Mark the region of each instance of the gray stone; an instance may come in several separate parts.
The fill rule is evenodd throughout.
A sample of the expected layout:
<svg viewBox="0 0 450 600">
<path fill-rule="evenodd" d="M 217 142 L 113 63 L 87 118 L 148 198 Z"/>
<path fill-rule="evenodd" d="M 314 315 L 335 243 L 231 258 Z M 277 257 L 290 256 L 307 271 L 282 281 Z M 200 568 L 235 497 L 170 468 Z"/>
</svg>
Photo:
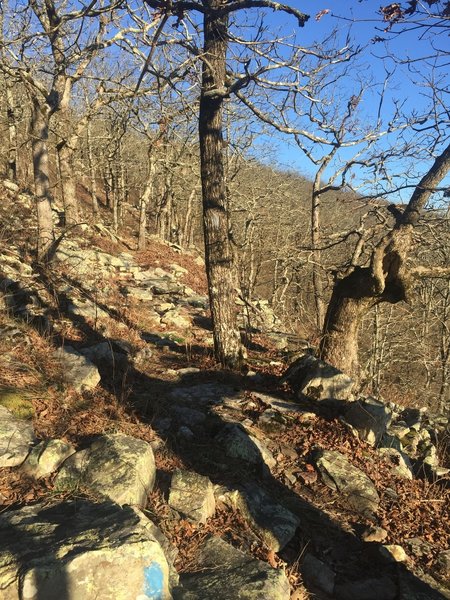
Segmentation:
<svg viewBox="0 0 450 600">
<path fill-rule="evenodd" d="M 184 404 L 204 406 L 224 403 L 227 398 L 233 398 L 236 394 L 233 387 L 226 385 L 214 383 L 205 383 L 192 386 L 186 386 L 178 387 L 170 393 L 170 396 L 173 401 Z"/>
<path fill-rule="evenodd" d="M 92 443 L 90 447 L 74 454 L 65 461 L 55 480 L 56 489 L 69 490 L 83 487 L 107 497 L 121 505 L 128 504 L 145 506 L 148 492 L 153 489 L 156 473 L 153 452 L 149 444 L 141 440 L 119 433 L 102 436 Z"/>
<path fill-rule="evenodd" d="M 305 582 L 308 586 L 313 586 L 331 596 L 332 596 L 334 590 L 336 574 L 334 572 L 330 567 L 318 559 L 313 554 L 307 553 L 302 563 L 302 571 Z"/>
<path fill-rule="evenodd" d="M 183 330 L 187 330 L 192 328 L 192 323 L 189 317 L 181 314 L 176 310 L 170 310 L 164 314 L 160 322 L 170 327 L 174 327 Z"/>
<path fill-rule="evenodd" d="M 263 442 L 248 434 L 241 425 L 231 423 L 224 426 L 214 440 L 222 447 L 226 455 L 231 458 L 240 459 L 252 464 L 260 464 L 264 463 L 269 469 L 274 467 L 276 462 L 271 452 Z"/>
<path fill-rule="evenodd" d="M 391 466 L 392 473 L 397 476 L 408 479 L 413 479 L 412 467 L 408 457 L 404 454 L 393 448 L 379 448 L 378 453 L 382 455 L 389 463 Z"/>
<path fill-rule="evenodd" d="M 127 356 L 124 354 L 119 352 L 115 352 L 111 344 L 107 342 L 103 342 L 80 350 L 83 355 L 95 364 L 102 361 L 117 367 L 124 367 L 127 362 Z"/>
<path fill-rule="evenodd" d="M 251 527 L 266 544 L 270 548 L 276 552 L 280 550 L 293 538 L 300 523 L 300 519 L 290 511 L 277 502 L 260 487 L 254 484 L 246 484 L 241 489 L 228 492 L 220 498 L 223 502 L 240 511 Z"/>
<path fill-rule="evenodd" d="M 192 408 L 181 406 L 173 406 L 171 409 L 171 414 L 181 421 L 181 422 L 189 427 L 195 427 L 203 424 L 206 419 L 206 415 L 201 411 Z"/>
<path fill-rule="evenodd" d="M 70 456 L 75 453 L 75 448 L 70 444 L 58 439 L 49 439 L 51 440 L 42 441 L 32 449 L 22 466 L 22 470 L 28 475 L 37 479 L 45 477 L 56 471 L 65 460 Z"/>
<path fill-rule="evenodd" d="M 109 316 L 107 312 L 98 306 L 98 304 L 86 299 L 81 301 L 72 302 L 68 305 L 67 310 L 70 314 L 95 321 L 99 318 L 108 318 Z"/>
<path fill-rule="evenodd" d="M 384 403 L 373 398 L 366 398 L 358 401 L 350 405 L 349 409 L 345 412 L 345 421 L 356 431 L 359 438 L 374 446 L 379 443 L 389 424 L 392 416 L 390 411 Z"/>
<path fill-rule="evenodd" d="M 384 529 L 380 527 L 375 526 L 371 526 L 363 531 L 362 536 L 362 540 L 369 543 L 372 542 L 380 543 L 384 541 L 388 536 L 388 532 Z"/>
<path fill-rule="evenodd" d="M 287 400 L 285 400 L 263 393 L 258 392 L 254 394 L 258 399 L 262 400 L 262 402 L 268 405 L 273 409 L 283 414 L 288 413 L 304 414 L 306 412 L 304 407 L 300 404 Z"/>
<path fill-rule="evenodd" d="M 128 294 L 132 299 L 137 300 L 141 302 L 149 302 L 153 300 L 153 294 L 151 290 L 146 288 L 140 287 L 134 287 L 128 286 L 127 288 Z"/>
<path fill-rule="evenodd" d="M 290 588 L 288 580 L 283 571 L 272 568 L 267 564 L 243 553 L 219 538 L 211 538 L 204 545 L 200 552 L 199 565 L 201 569 L 198 573 L 182 575 L 181 579 L 182 587 L 174 591 L 174 600 L 235 600 L 239 599 L 256 600 L 290 600 Z"/>
<path fill-rule="evenodd" d="M 29 420 L 21 419 L 14 416 L 9 410 L 0 405 L 0 467 L 13 467 L 22 464 L 26 458 L 35 442 L 35 439 L 33 427 Z"/>
<path fill-rule="evenodd" d="M 380 553 L 391 562 L 407 562 L 408 557 L 404 549 L 400 545 L 392 544 L 388 544 L 380 547 Z"/>
<path fill-rule="evenodd" d="M 300 397 L 304 395 L 314 400 L 320 401 L 327 400 L 341 400 L 346 401 L 353 400 L 353 389 L 354 383 L 351 378 L 334 367 L 318 359 L 310 354 L 308 354 L 298 359 L 291 364 L 283 378 L 284 381 L 288 381 L 294 390 Z"/>
<path fill-rule="evenodd" d="M 73 386 L 77 391 L 81 391 L 85 389 L 93 389 L 100 381 L 100 375 L 96 366 L 88 359 L 70 346 L 65 346 L 64 348 L 60 348 L 55 352 L 56 358 L 60 361 L 64 368 L 64 377 L 67 383 Z"/>
<path fill-rule="evenodd" d="M 385 576 L 378 578 L 373 578 L 355 581 L 351 581 L 336 585 L 334 593 L 337 600 L 394 600 L 397 595 L 397 587 L 391 579 Z"/>
<path fill-rule="evenodd" d="M 173 473 L 168 503 L 173 508 L 195 522 L 205 523 L 207 519 L 214 515 L 215 509 L 215 504 L 214 489 L 210 479 L 206 477 L 191 471 L 177 470 Z"/>
<path fill-rule="evenodd" d="M 0 517 L 0 594 L 2 600 L 126 600 L 134 599 L 147 600 L 153 599 L 168 600 L 171 596 L 169 586 L 169 566 L 160 541 L 163 536 L 156 526 L 141 513 L 127 506 L 123 509 L 111 503 L 93 504 L 83 500 L 78 500 L 49 507 L 48 504 L 28 506 L 20 510 L 3 513 Z"/>
<path fill-rule="evenodd" d="M 372 513 L 377 510 L 380 498 L 372 481 L 360 470 L 352 465 L 347 458 L 337 451 L 322 450 L 317 453 L 315 458 L 315 462 L 324 482 L 327 486 L 345 496 L 349 505 L 363 514 Z"/>
</svg>

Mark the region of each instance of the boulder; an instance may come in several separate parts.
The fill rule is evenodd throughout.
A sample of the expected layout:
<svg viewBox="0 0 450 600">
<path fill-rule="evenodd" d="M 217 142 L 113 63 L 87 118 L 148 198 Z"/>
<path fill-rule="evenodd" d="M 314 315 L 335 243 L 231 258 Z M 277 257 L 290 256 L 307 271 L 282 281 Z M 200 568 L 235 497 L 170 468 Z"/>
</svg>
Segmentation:
<svg viewBox="0 0 450 600">
<path fill-rule="evenodd" d="M 150 445 L 144 441 L 120 433 L 101 436 L 93 442 L 89 447 L 74 454 L 65 461 L 55 480 L 56 488 L 62 490 L 74 490 L 80 486 L 107 497 L 121 505 L 129 504 L 142 506 L 146 505 L 147 493 L 153 489 L 156 474 L 155 463 L 152 449 Z"/>
<path fill-rule="evenodd" d="M 121 508 L 109 502 L 95 504 L 79 499 L 77 501 L 64 503 L 49 508 L 48 503 L 25 507 L 20 510 L 3 513 L 0 517 L 0 597 L 4 600 L 126 600 L 130 598 L 144 600 L 163 600 L 171 598 L 169 586 L 169 565 L 160 542 L 163 535 L 142 513 L 130 507 Z"/>
<path fill-rule="evenodd" d="M 360 439 L 365 441 L 374 446 L 378 444 L 385 433 L 392 417 L 390 410 L 384 403 L 373 398 L 362 399 L 352 404 L 345 413 L 345 421 L 357 434 Z"/>
<path fill-rule="evenodd" d="M 266 563 L 245 554 L 219 538 L 210 538 L 201 549 L 199 560 L 200 571 L 194 574 L 186 574 L 181 576 L 182 587 L 174 589 L 174 600 L 235 600 L 239 598 L 251 600 L 290 600 L 290 588 L 288 580 L 283 571 L 272 568 Z"/>
<path fill-rule="evenodd" d="M 331 568 L 313 555 L 309 553 L 307 553 L 302 563 L 302 572 L 304 580 L 308 587 L 312 586 L 322 591 L 331 596 L 333 595 L 336 574 L 334 572 Z"/>
<path fill-rule="evenodd" d="M 338 600 L 394 600 L 397 596 L 397 587 L 393 581 L 387 576 L 381 576 L 378 578 L 370 578 L 362 580 L 352 581 L 339 584 L 335 586 L 334 597 Z"/>
<path fill-rule="evenodd" d="M 22 464 L 26 458 L 35 442 L 34 430 L 30 421 L 18 418 L 12 414 L 9 410 L 0 405 L 0 467 L 13 467 Z"/>
<path fill-rule="evenodd" d="M 294 536 L 301 520 L 290 511 L 277 502 L 259 486 L 248 483 L 238 490 L 233 490 L 218 498 L 224 502 L 239 510 L 252 529 L 265 543 L 269 548 L 276 552 L 280 551 Z"/>
<path fill-rule="evenodd" d="M 101 378 L 97 368 L 92 362 L 73 348 L 69 346 L 63 348 L 59 348 L 55 353 L 56 357 L 61 363 L 64 368 L 64 377 L 66 382 L 74 387 L 77 391 L 81 391 L 85 389 L 94 389 L 99 382 Z"/>
<path fill-rule="evenodd" d="M 274 467 L 276 462 L 271 452 L 264 443 L 248 433 L 241 425 L 231 423 L 224 426 L 215 438 L 218 445 L 222 447 L 226 455 L 231 458 L 240 459 L 248 463 L 258 465 L 263 464 L 270 469 Z"/>
<path fill-rule="evenodd" d="M 347 458 L 337 451 L 325 450 L 321 450 L 316 453 L 314 460 L 324 482 L 327 486 L 345 496 L 349 505 L 362 514 L 370 514 L 376 511 L 379 503 L 380 498 L 372 481 L 360 470 L 352 465 Z"/>
<path fill-rule="evenodd" d="M 399 451 L 394 448 L 379 448 L 378 453 L 382 455 L 385 460 L 388 461 L 391 466 L 392 473 L 396 476 L 403 478 L 409 479 L 413 479 L 412 466 L 407 455 Z"/>
<path fill-rule="evenodd" d="M 337 400 L 342 401 L 349 401 L 353 400 L 353 391 L 354 382 L 349 376 L 343 373 L 331 365 L 317 358 L 310 354 L 306 354 L 292 363 L 283 377 L 283 381 L 288 381 L 299 398 L 304 396 L 317 401 Z"/>
<path fill-rule="evenodd" d="M 177 469 L 173 474 L 168 502 L 170 506 L 190 519 L 199 523 L 205 523 L 208 518 L 214 515 L 215 509 L 215 504 L 214 489 L 210 479 L 206 477 L 191 471 L 181 470 Z"/>
<path fill-rule="evenodd" d="M 22 466 L 22 470 L 28 475 L 37 479 L 45 477 L 56 471 L 65 460 L 70 456 L 75 453 L 75 448 L 70 444 L 58 439 L 50 439 L 39 443 L 32 449 Z"/>
</svg>

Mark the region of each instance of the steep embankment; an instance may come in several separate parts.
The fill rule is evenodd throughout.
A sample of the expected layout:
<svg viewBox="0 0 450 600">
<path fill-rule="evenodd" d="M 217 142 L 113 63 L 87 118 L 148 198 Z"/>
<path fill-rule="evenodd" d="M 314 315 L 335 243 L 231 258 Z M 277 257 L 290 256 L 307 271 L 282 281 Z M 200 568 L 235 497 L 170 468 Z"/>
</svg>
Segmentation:
<svg viewBox="0 0 450 600">
<path fill-rule="evenodd" d="M 153 240 L 145 254 L 134 252 L 132 240 L 120 239 L 101 225 L 83 226 L 63 238 L 51 269 L 43 271 L 32 265 L 29 242 L 33 238 L 32 198 L 4 192 L 0 266 L 0 411 L 0 500 L 4 510 L 0 522 L 0 589 L 4 598 L 53 598 L 136 598 L 234 599 L 245 593 L 248 598 L 323 598 L 370 600 L 449 597 L 449 486 L 436 455 L 436 436 L 447 424 L 422 413 L 367 399 L 355 403 L 345 378 L 310 358 L 290 370 L 289 385 L 280 381 L 288 353 L 275 347 L 288 345 L 287 336 L 269 331 L 276 324 L 266 304 L 243 309 L 243 324 L 250 313 L 252 325 L 262 330 L 248 338 L 248 372 L 244 376 L 223 371 L 214 363 L 202 258 Z"/>
</svg>

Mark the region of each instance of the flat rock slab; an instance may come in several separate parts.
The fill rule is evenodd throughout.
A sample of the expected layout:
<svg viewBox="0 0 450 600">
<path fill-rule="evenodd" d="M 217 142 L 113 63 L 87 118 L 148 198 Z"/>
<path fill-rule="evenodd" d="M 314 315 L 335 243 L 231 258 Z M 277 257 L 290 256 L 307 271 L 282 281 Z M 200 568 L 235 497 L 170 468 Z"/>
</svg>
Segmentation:
<svg viewBox="0 0 450 600">
<path fill-rule="evenodd" d="M 32 423 L 28 420 L 16 418 L 6 407 L 0 406 L 0 467 L 13 467 L 22 464 L 26 458 L 35 442 L 35 438 Z"/>
<path fill-rule="evenodd" d="M 153 489 L 156 473 L 154 457 L 151 446 L 144 441 L 120 433 L 102 436 L 92 443 L 90 447 L 75 453 L 65 461 L 55 480 L 56 488 L 62 490 L 72 490 L 83 487 L 109 498 L 120 505 L 127 504 L 145 506 L 148 492 Z"/>
<path fill-rule="evenodd" d="M 314 460 L 324 482 L 327 486 L 345 496 L 348 504 L 362 514 L 371 513 L 375 512 L 378 506 L 380 498 L 372 481 L 360 470 L 355 467 L 340 453 L 336 451 L 325 450 L 321 450 L 317 452 Z"/>
<path fill-rule="evenodd" d="M 322 361 L 310 354 L 308 354 L 299 358 L 291 364 L 283 378 L 284 380 L 288 381 L 293 389 L 300 397 L 305 396 L 317 401 L 332 400 L 340 400 L 344 401 L 353 400 L 353 390 L 354 382 L 349 376 L 343 373 L 331 365 Z"/>
<path fill-rule="evenodd" d="M 257 465 L 260 464 L 265 464 L 269 469 L 275 466 L 276 462 L 271 452 L 263 442 L 248 434 L 242 426 L 237 424 L 226 424 L 214 439 L 218 445 L 223 448 L 226 455 L 231 458 L 237 459 L 241 459 L 248 463 Z"/>
<path fill-rule="evenodd" d="M 363 399 L 351 404 L 345 414 L 345 422 L 348 423 L 357 434 L 359 438 L 374 446 L 378 444 L 385 433 L 389 425 L 392 418 L 392 414 L 387 406 L 382 402 L 372 398 Z"/>
<path fill-rule="evenodd" d="M 75 453 L 75 448 L 70 444 L 58 439 L 51 439 L 40 442 L 33 448 L 22 466 L 22 470 L 28 475 L 37 479 L 46 477 L 58 469 L 61 464 L 70 456 Z"/>
<path fill-rule="evenodd" d="M 224 495 L 223 501 L 234 508 L 239 510 L 254 531 L 263 539 L 267 546 L 276 552 L 280 551 L 294 536 L 300 523 L 300 519 L 290 511 L 278 503 L 267 493 L 260 487 L 255 484 L 248 484 L 239 490 L 235 490 Z"/>
<path fill-rule="evenodd" d="M 122 509 L 110 502 L 95 505 L 82 499 L 50 507 L 40 504 L 5 513 L 0 516 L 0 597 L 4 600 L 132 600 L 165 600 L 171 598 L 169 587 L 169 566 L 161 544 L 162 534 L 152 522 L 139 512 L 129 507 Z"/>
<path fill-rule="evenodd" d="M 213 383 L 207 383 L 191 386 L 185 386 L 177 388 L 170 393 L 170 397 L 176 402 L 191 405 L 197 405 L 201 406 L 222 404 L 227 399 L 236 397 L 237 393 L 232 386 L 224 385 Z"/>
<path fill-rule="evenodd" d="M 67 383 L 72 386 L 78 391 L 95 388 L 100 381 L 101 378 L 97 368 L 92 362 L 73 348 L 68 345 L 63 348 L 59 348 L 55 354 L 57 358 L 64 367 L 64 377 Z"/>
<path fill-rule="evenodd" d="M 387 577 L 380 576 L 380 578 L 372 578 L 364 580 L 352 581 L 336 585 L 334 589 L 334 597 L 338 600 L 394 600 L 397 596 L 397 587 L 393 581 Z"/>
<path fill-rule="evenodd" d="M 290 588 L 288 580 L 283 571 L 272 568 L 267 564 L 243 553 L 219 538 L 211 538 L 204 545 L 200 552 L 200 558 L 199 563 L 202 571 L 191 575 L 187 574 L 181 577 L 182 588 L 175 588 L 174 595 L 174 600 L 236 600 L 240 598 L 250 600 L 290 600 Z"/>
<path fill-rule="evenodd" d="M 191 471 L 177 469 L 173 474 L 168 502 L 170 506 L 187 517 L 196 522 L 205 523 L 208 518 L 214 515 L 215 507 L 214 487 L 210 480 L 206 477 Z"/>
</svg>

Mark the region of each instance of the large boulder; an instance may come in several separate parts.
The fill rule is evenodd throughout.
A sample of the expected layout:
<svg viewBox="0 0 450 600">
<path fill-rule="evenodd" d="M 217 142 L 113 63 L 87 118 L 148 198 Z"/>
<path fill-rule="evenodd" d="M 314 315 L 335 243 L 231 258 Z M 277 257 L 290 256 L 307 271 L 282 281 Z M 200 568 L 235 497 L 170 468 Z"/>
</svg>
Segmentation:
<svg viewBox="0 0 450 600">
<path fill-rule="evenodd" d="M 345 401 L 351 401 L 354 399 L 353 392 L 354 382 L 350 377 L 329 364 L 321 360 L 310 354 L 306 354 L 295 361 L 290 365 L 283 378 L 283 380 L 289 383 L 299 398 L 306 397 L 318 401 L 328 401 L 332 400 Z"/>
<path fill-rule="evenodd" d="M 218 445 L 223 448 L 226 455 L 231 458 L 239 459 L 251 464 L 258 465 L 262 465 L 269 470 L 275 466 L 276 462 L 272 454 L 265 443 L 251 435 L 239 424 L 230 423 L 224 426 L 215 438 Z"/>
<path fill-rule="evenodd" d="M 63 348 L 59 348 L 55 353 L 56 357 L 60 362 L 64 369 L 64 377 L 66 382 L 78 391 L 82 391 L 85 389 L 92 389 L 96 387 L 101 378 L 97 368 L 92 362 L 73 348 L 68 345 Z"/>
<path fill-rule="evenodd" d="M 171 598 L 169 587 L 169 566 L 161 542 L 163 536 L 156 526 L 137 510 L 127 507 L 123 509 L 109 502 L 96 505 L 82 500 L 51 506 L 40 504 L 5 513 L 0 516 L 0 597 L 4 600 L 127 600 L 132 598 L 142 600 L 163 600 Z"/>
<path fill-rule="evenodd" d="M 320 450 L 316 452 L 315 461 L 316 466 L 320 473 L 324 482 L 327 486 L 343 495 L 350 506 L 362 514 L 371 514 L 376 511 L 380 500 L 379 496 L 373 483 L 362 471 L 355 467 L 348 461 L 346 457 L 337 451 L 325 450 Z"/>
<path fill-rule="evenodd" d="M 75 453 L 75 448 L 70 444 L 58 439 L 43 440 L 33 448 L 23 464 L 22 469 L 26 474 L 37 479 L 49 476 L 51 473 L 55 472 L 68 457 Z"/>
<path fill-rule="evenodd" d="M 196 522 L 205 523 L 207 519 L 213 515 L 215 511 L 215 504 L 214 489 L 210 479 L 194 472 L 178 469 L 173 473 L 168 503 L 171 507 Z"/>
<path fill-rule="evenodd" d="M 151 446 L 144 441 L 120 433 L 102 436 L 92 443 L 90 447 L 75 453 L 65 461 L 55 480 L 56 488 L 62 490 L 73 490 L 79 488 L 84 488 L 107 497 L 121 505 L 127 504 L 145 506 L 148 492 L 153 489 L 156 473 L 154 457 Z"/>
<path fill-rule="evenodd" d="M 30 451 L 35 441 L 33 426 L 29 420 L 21 419 L 13 415 L 9 410 L 0 405 L 0 467 L 12 467 L 17 466 L 23 463 Z"/>
<path fill-rule="evenodd" d="M 250 526 L 265 543 L 270 548 L 276 552 L 280 551 L 294 536 L 301 520 L 294 514 L 276 501 L 260 487 L 255 484 L 247 483 L 239 490 L 234 490 L 223 495 L 220 500 L 239 510 Z"/>
<path fill-rule="evenodd" d="M 251 600 L 290 600 L 290 588 L 288 580 L 283 571 L 272 568 L 266 563 L 245 554 L 219 538 L 210 538 L 204 545 L 200 552 L 199 563 L 201 569 L 198 573 L 181 576 L 182 587 L 174 590 L 174 599 L 179 600 L 235 600 L 239 598 Z"/>
<path fill-rule="evenodd" d="M 345 414 L 345 421 L 357 434 L 359 438 L 374 446 L 380 442 L 391 420 L 392 415 L 388 407 L 382 402 L 373 398 L 366 398 L 351 404 Z"/>
</svg>

